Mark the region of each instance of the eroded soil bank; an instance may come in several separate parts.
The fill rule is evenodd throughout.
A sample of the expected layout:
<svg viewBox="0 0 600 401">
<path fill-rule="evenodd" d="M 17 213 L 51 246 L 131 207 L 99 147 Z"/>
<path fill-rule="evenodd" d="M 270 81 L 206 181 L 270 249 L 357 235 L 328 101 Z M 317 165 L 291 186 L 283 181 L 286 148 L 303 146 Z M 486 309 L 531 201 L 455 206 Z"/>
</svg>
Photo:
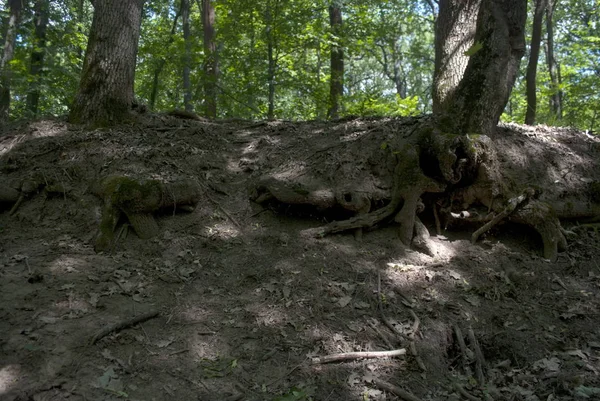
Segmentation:
<svg viewBox="0 0 600 401">
<path fill-rule="evenodd" d="M 484 223 L 440 217 L 442 235 L 437 235 L 431 204 L 457 214 L 436 192 L 423 197 L 421 219 L 430 232 L 427 255 L 402 245 L 394 218 L 377 223 L 374 230 L 352 230 L 321 237 L 301 235 L 307 230 L 350 218 L 361 210 L 359 193 L 367 194 L 371 212 L 390 204 L 397 137 L 411 137 L 424 119 L 351 119 L 335 122 L 205 122 L 151 114 L 135 124 L 91 131 L 53 119 L 17 125 L 0 135 L 0 219 L 0 400 L 17 400 L 367 400 L 399 399 L 381 385 L 383 380 L 423 400 L 479 399 L 508 400 L 575 400 L 600 398 L 600 324 L 600 240 L 593 219 L 600 147 L 597 140 L 575 130 L 505 126 L 494 139 L 506 188 L 517 195 L 526 187 L 542 190 L 541 200 L 556 202 L 569 245 L 553 264 L 544 259 L 542 238 L 534 228 L 503 220 L 472 245 L 471 234 Z M 101 253 L 94 252 L 104 206 L 96 184 L 109 175 L 169 183 L 193 181 L 199 186 L 197 208 L 163 208 L 156 214 L 157 236 L 140 240 L 125 215 L 116 224 L 114 243 Z M 406 349 L 404 356 L 315 364 L 313 359 L 333 354 Z M 94 337 L 110 326 L 154 311 L 159 313 L 142 322 Z M 285 183 L 284 188 L 259 199 L 262 189 Z M 466 199 L 464 187 L 457 186 L 455 208 Z M 422 163 L 420 167 L 433 177 L 445 172 Z M 281 201 L 290 187 L 295 202 Z"/>
</svg>

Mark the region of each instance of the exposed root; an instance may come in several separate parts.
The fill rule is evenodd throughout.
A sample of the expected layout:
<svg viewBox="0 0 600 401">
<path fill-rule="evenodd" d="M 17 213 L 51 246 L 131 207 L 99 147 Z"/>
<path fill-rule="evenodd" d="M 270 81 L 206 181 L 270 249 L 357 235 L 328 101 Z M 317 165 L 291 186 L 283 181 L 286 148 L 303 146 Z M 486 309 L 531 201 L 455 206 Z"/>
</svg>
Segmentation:
<svg viewBox="0 0 600 401">
<path fill-rule="evenodd" d="M 159 311 L 152 311 L 147 313 L 123 320 L 113 325 L 105 327 L 97 332 L 89 341 L 90 345 L 92 345 L 107 335 L 113 332 L 121 330 L 146 321 L 159 315 Z"/>
<path fill-rule="evenodd" d="M 389 392 L 399 397 L 403 400 L 408 401 L 420 401 L 422 400 L 409 392 L 382 380 L 376 379 L 374 377 L 373 382 L 377 387 L 381 389 Z"/>
</svg>

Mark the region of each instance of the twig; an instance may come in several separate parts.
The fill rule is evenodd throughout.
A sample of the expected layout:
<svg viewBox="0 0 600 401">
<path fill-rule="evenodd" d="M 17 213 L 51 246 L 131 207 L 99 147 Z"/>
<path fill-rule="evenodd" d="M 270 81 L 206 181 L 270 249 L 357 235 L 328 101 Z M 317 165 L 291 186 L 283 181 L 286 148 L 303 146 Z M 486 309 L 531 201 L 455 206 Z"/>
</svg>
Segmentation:
<svg viewBox="0 0 600 401">
<path fill-rule="evenodd" d="M 108 326 L 98 331 L 90 340 L 90 345 L 95 344 L 99 340 L 109 334 L 113 332 L 118 331 L 148 320 L 157 316 L 158 316 L 159 312 L 157 311 L 153 311 L 131 318 L 126 319 L 110 326 Z"/>
<path fill-rule="evenodd" d="M 421 358 L 418 354 L 416 347 L 415 337 L 420 325 L 420 321 L 418 317 L 414 311 L 410 308 L 410 313 L 414 320 L 412 330 L 408 337 L 410 341 L 409 348 L 413 357 L 414 357 L 420 369 L 424 372 L 427 370 L 425 364 Z"/>
<path fill-rule="evenodd" d="M 472 395 L 465 390 L 460 384 L 456 383 L 454 383 L 454 386 L 457 391 L 464 397 L 470 401 L 482 401 L 481 399 Z"/>
<path fill-rule="evenodd" d="M 457 325 L 454 325 L 454 329 L 455 335 L 461 351 L 461 358 L 464 372 L 468 375 L 470 375 L 469 360 L 467 351 L 467 347 L 461 330 Z"/>
<path fill-rule="evenodd" d="M 23 193 L 21 193 L 18 198 L 16 202 L 11 209 L 9 213 L 9 216 L 13 216 L 15 214 L 22 203 L 24 199 L 24 197 Z"/>
<path fill-rule="evenodd" d="M 402 389 L 387 382 L 374 378 L 373 382 L 377 387 L 381 389 L 389 392 L 397 396 L 406 401 L 421 401 L 421 399 L 406 391 Z"/>
<path fill-rule="evenodd" d="M 521 204 L 526 200 L 528 200 L 535 193 L 532 189 L 527 189 L 519 196 L 515 198 L 510 199 L 505 209 L 497 215 L 490 221 L 485 224 L 480 228 L 473 233 L 471 239 L 471 243 L 476 243 L 477 240 L 482 234 L 486 232 L 503 219 L 510 215 Z"/>
<path fill-rule="evenodd" d="M 373 322 L 369 321 L 367 322 L 370 326 L 379 336 L 384 342 L 388 348 L 392 349 L 394 348 L 390 341 L 387 338 L 377 327 Z"/>
<path fill-rule="evenodd" d="M 485 383 L 484 369 L 485 365 L 485 361 L 472 327 L 469 327 L 468 332 L 469 340 L 473 348 L 474 354 L 475 352 L 476 362 L 475 369 L 477 381 L 478 381 L 480 386 L 483 386 Z"/>
<path fill-rule="evenodd" d="M 381 318 L 384 323 L 392 332 L 396 334 L 403 339 L 406 340 L 408 339 L 406 335 L 398 330 L 387 318 L 383 310 L 381 299 L 381 275 L 378 271 L 378 278 L 377 297 L 378 307 L 380 314 Z"/>
<path fill-rule="evenodd" d="M 234 225 L 241 231 L 243 231 L 242 226 L 238 223 L 236 219 L 231 216 L 220 204 L 220 203 L 215 200 L 211 197 L 210 196 L 206 190 L 205 194 L 208 199 L 219 208 Z"/>
<path fill-rule="evenodd" d="M 322 357 L 317 357 L 312 359 L 312 364 L 322 364 L 341 361 L 359 359 L 364 358 L 369 359 L 400 356 L 407 354 L 405 348 L 398 349 L 389 351 L 378 351 L 356 352 L 343 353 L 324 356 Z"/>
</svg>

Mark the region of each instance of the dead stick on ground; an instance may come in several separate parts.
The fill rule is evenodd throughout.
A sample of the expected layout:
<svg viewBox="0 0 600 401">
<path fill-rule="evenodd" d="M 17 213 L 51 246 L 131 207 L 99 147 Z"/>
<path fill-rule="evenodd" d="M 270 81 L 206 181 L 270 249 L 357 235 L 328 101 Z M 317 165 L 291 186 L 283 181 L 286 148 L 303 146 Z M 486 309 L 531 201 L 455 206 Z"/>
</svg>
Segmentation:
<svg viewBox="0 0 600 401">
<path fill-rule="evenodd" d="M 482 401 L 481 399 L 472 395 L 465 390 L 460 384 L 456 383 L 454 383 L 454 386 L 457 391 L 464 397 L 470 401 Z"/>
<path fill-rule="evenodd" d="M 410 347 L 411 353 L 415 359 L 420 369 L 424 372 L 427 370 L 425 365 L 423 361 L 417 352 L 415 338 L 420 326 L 420 320 L 414 311 L 410 309 L 411 316 L 413 317 L 414 321 L 411 334 L 408 337 L 410 341 Z"/>
<path fill-rule="evenodd" d="M 231 216 L 220 204 L 220 203 L 215 200 L 210 196 L 206 190 L 206 186 L 204 186 L 205 188 L 205 193 L 206 197 L 222 211 L 238 229 L 242 231 L 242 226 L 238 223 L 236 219 Z"/>
<path fill-rule="evenodd" d="M 92 345 L 102 338 L 111 333 L 141 323 L 157 316 L 158 316 L 159 312 L 157 311 L 153 311 L 131 318 L 129 318 L 110 326 L 108 326 L 100 330 L 92 337 L 90 341 L 90 345 Z"/>
<path fill-rule="evenodd" d="M 471 241 L 473 243 L 475 243 L 479 237 L 490 229 L 502 220 L 514 212 L 515 209 L 526 200 L 533 196 L 533 189 L 528 189 L 519 196 L 515 198 L 510 199 L 505 209 L 497 215 L 490 221 L 477 230 L 472 234 Z"/>
<path fill-rule="evenodd" d="M 322 357 L 317 357 L 312 359 L 312 364 L 321 364 L 365 358 L 368 359 L 401 356 L 406 354 L 406 349 L 402 348 L 402 349 L 393 350 L 389 351 L 377 351 L 357 352 L 353 352 L 329 355 Z"/>
<path fill-rule="evenodd" d="M 461 330 L 456 324 L 453 327 L 458 344 L 461 351 L 461 359 L 464 373 L 469 376 L 471 372 L 469 365 L 469 361 L 466 344 Z"/>
<path fill-rule="evenodd" d="M 378 278 L 377 297 L 378 307 L 381 317 L 381 319 L 384 323 L 393 333 L 397 334 L 400 338 L 404 340 L 408 340 L 407 336 L 403 333 L 398 330 L 387 318 L 383 310 L 381 299 L 381 281 L 380 272 L 378 272 Z"/>
<path fill-rule="evenodd" d="M 485 361 L 472 327 L 469 327 L 468 332 L 469 340 L 473 348 L 474 353 L 476 358 L 476 377 L 481 387 L 485 384 L 485 374 L 484 376 Z"/>
<path fill-rule="evenodd" d="M 367 322 L 370 326 L 379 336 L 384 342 L 389 349 L 393 349 L 394 348 L 390 341 L 384 335 L 377 327 L 373 322 L 369 321 Z"/>
<path fill-rule="evenodd" d="M 383 390 L 387 391 L 397 396 L 406 401 L 421 401 L 421 399 L 406 391 L 402 389 L 387 382 L 377 379 L 373 379 L 373 383 L 379 388 Z"/>
</svg>

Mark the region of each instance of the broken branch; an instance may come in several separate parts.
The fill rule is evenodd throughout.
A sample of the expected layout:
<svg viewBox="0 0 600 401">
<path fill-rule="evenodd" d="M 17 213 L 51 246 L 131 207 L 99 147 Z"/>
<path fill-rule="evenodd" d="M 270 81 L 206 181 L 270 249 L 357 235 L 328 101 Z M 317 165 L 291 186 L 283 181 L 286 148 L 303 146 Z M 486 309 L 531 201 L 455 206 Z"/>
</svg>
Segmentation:
<svg viewBox="0 0 600 401">
<path fill-rule="evenodd" d="M 387 351 L 378 351 L 356 352 L 343 353 L 324 356 L 325 357 L 320 357 L 312 358 L 312 364 L 322 364 L 350 360 L 361 359 L 363 358 L 370 359 L 401 356 L 406 354 L 406 349 L 402 348 L 403 349 L 399 349 Z"/>
</svg>

